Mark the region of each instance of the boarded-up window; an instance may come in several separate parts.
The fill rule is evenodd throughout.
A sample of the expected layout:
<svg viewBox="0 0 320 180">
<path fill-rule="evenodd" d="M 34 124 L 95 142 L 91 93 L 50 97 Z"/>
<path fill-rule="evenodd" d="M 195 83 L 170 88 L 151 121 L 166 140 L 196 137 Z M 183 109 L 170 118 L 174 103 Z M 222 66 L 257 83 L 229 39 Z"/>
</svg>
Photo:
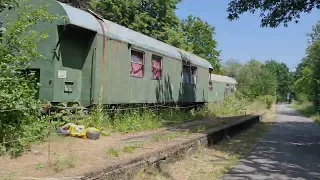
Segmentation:
<svg viewBox="0 0 320 180">
<path fill-rule="evenodd" d="M 144 75 L 144 54 L 145 53 L 134 50 L 132 50 L 131 53 L 131 73 L 130 73 L 132 77 L 137 77 L 142 78 Z"/>
<path fill-rule="evenodd" d="M 234 86 L 231 86 L 231 93 L 234 93 Z"/>
<path fill-rule="evenodd" d="M 190 66 L 184 65 L 183 66 L 183 83 L 190 83 Z"/>
<path fill-rule="evenodd" d="M 193 66 L 191 68 L 191 84 L 197 84 L 197 67 Z"/>
<path fill-rule="evenodd" d="M 212 91 L 213 90 L 213 86 L 212 83 L 213 85 L 212 81 L 209 81 L 209 91 Z"/>
<path fill-rule="evenodd" d="M 212 91 L 213 90 L 213 86 L 212 83 L 213 85 L 211 75 L 212 70 L 210 68 L 209 73 L 209 91 Z"/>
<path fill-rule="evenodd" d="M 152 55 L 152 79 L 158 80 L 162 78 L 162 57 L 154 55 Z"/>
</svg>

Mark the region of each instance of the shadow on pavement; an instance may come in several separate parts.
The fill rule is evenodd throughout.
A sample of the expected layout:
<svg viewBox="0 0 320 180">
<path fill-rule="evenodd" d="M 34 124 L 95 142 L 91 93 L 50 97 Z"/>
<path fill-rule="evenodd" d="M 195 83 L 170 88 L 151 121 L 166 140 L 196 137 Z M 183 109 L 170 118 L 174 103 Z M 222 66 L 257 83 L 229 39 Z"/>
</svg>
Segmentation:
<svg viewBox="0 0 320 180">
<path fill-rule="evenodd" d="M 223 179 L 292 179 L 296 178 L 309 179 L 320 179 L 320 129 L 316 124 L 311 121 L 303 121 L 297 122 L 291 121 L 281 122 L 282 121 L 275 123 L 275 128 L 269 132 L 269 133 L 245 159 L 241 160 L 239 164 L 228 173 Z M 290 116 L 299 116 L 299 113 L 289 112 L 282 112 L 286 118 L 298 118 L 296 117 L 287 117 Z M 237 154 L 238 152 L 230 150 L 232 151 L 229 153 Z"/>
</svg>

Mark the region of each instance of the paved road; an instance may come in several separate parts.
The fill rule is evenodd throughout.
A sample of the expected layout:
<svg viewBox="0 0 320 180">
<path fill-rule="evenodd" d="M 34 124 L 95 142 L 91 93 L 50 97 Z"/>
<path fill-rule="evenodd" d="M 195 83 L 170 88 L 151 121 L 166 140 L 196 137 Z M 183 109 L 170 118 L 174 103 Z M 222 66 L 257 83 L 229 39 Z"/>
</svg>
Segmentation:
<svg viewBox="0 0 320 180">
<path fill-rule="evenodd" d="M 287 106 L 289 105 L 278 105 L 277 108 L 278 116 L 276 125 L 257 146 L 253 151 L 227 174 L 222 178 L 227 180 L 238 179 L 307 179 L 309 180 L 314 179 L 320 179 L 320 127 L 309 119 L 302 116 L 298 113 Z"/>
</svg>

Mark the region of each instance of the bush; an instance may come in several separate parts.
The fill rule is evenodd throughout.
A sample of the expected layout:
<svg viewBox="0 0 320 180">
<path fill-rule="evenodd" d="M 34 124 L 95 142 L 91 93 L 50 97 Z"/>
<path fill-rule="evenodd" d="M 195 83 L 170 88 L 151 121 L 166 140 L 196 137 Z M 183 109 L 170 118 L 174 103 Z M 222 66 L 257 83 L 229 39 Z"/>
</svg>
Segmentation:
<svg viewBox="0 0 320 180">
<path fill-rule="evenodd" d="M 275 102 L 276 101 L 274 96 L 270 95 L 266 95 L 265 97 L 264 95 L 266 106 L 267 109 L 271 109 L 272 106 Z"/>
<path fill-rule="evenodd" d="M 310 100 L 306 94 L 300 93 L 302 94 L 298 94 L 296 97 L 297 102 L 298 100 L 298 103 L 303 104 L 309 102 Z"/>
<path fill-rule="evenodd" d="M 217 103 L 209 103 L 208 108 L 209 114 L 213 117 L 223 117 L 235 115 L 245 115 L 246 113 L 247 108 L 249 104 L 249 101 L 245 98 L 240 98 L 242 99 L 235 97 L 226 97 L 224 101 Z"/>
<path fill-rule="evenodd" d="M 28 146 L 31 142 L 43 138 L 43 134 L 45 131 L 45 124 L 41 116 L 41 105 L 40 101 L 36 99 L 37 89 L 39 85 L 37 81 L 34 73 L 26 71 L 30 66 L 30 60 L 39 60 L 43 58 L 38 52 L 37 48 L 40 42 L 46 38 L 47 36 L 45 32 L 40 33 L 32 30 L 39 22 L 52 22 L 55 18 L 46 11 L 47 7 L 34 8 L 23 1 L 15 8 L 16 4 L 12 4 L 9 2 L 8 6 L 13 5 L 15 10 L 18 14 L 17 19 L 14 21 L 8 18 L 3 25 L 6 30 L 0 35 L 0 55 L 1 59 L 0 64 L 0 87 L 1 91 L 0 98 L 0 127 L 0 135 L 1 153 L 9 152 L 14 156 L 18 155 L 23 151 L 24 147 Z M 1 12 L 4 9 L 0 8 Z"/>
</svg>

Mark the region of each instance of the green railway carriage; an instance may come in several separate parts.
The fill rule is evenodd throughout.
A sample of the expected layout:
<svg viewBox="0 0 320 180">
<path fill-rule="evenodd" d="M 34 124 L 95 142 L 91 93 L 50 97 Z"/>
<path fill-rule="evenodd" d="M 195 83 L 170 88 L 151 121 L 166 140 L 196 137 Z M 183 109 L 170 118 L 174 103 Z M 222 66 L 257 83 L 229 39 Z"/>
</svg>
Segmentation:
<svg viewBox="0 0 320 180">
<path fill-rule="evenodd" d="M 233 78 L 226 76 L 211 74 L 211 77 L 209 81 L 209 85 L 208 100 L 211 102 L 218 102 L 222 100 L 227 96 L 231 96 L 234 95 L 236 89 L 235 87 L 237 83 L 237 81 Z"/>
<path fill-rule="evenodd" d="M 213 90 L 210 90 L 209 80 L 212 67 L 208 61 L 197 56 L 109 21 L 102 18 L 92 12 L 81 10 L 55 0 L 28 0 L 33 5 L 38 6 L 50 2 L 49 13 L 66 16 L 66 20 L 58 20 L 52 24 L 46 23 L 40 23 L 34 28 L 38 31 L 49 30 L 49 38 L 40 44 L 39 51 L 47 60 L 36 60 L 32 62 L 31 69 L 37 72 L 40 78 L 39 98 L 48 100 L 53 103 L 80 101 L 85 107 L 97 103 L 101 93 L 103 104 L 166 103 L 202 103 L 221 98 L 220 88 L 221 81 L 213 81 Z M 15 17 L 15 13 L 12 9 L 9 17 Z M 218 93 L 218 97 L 211 95 Z"/>
</svg>

